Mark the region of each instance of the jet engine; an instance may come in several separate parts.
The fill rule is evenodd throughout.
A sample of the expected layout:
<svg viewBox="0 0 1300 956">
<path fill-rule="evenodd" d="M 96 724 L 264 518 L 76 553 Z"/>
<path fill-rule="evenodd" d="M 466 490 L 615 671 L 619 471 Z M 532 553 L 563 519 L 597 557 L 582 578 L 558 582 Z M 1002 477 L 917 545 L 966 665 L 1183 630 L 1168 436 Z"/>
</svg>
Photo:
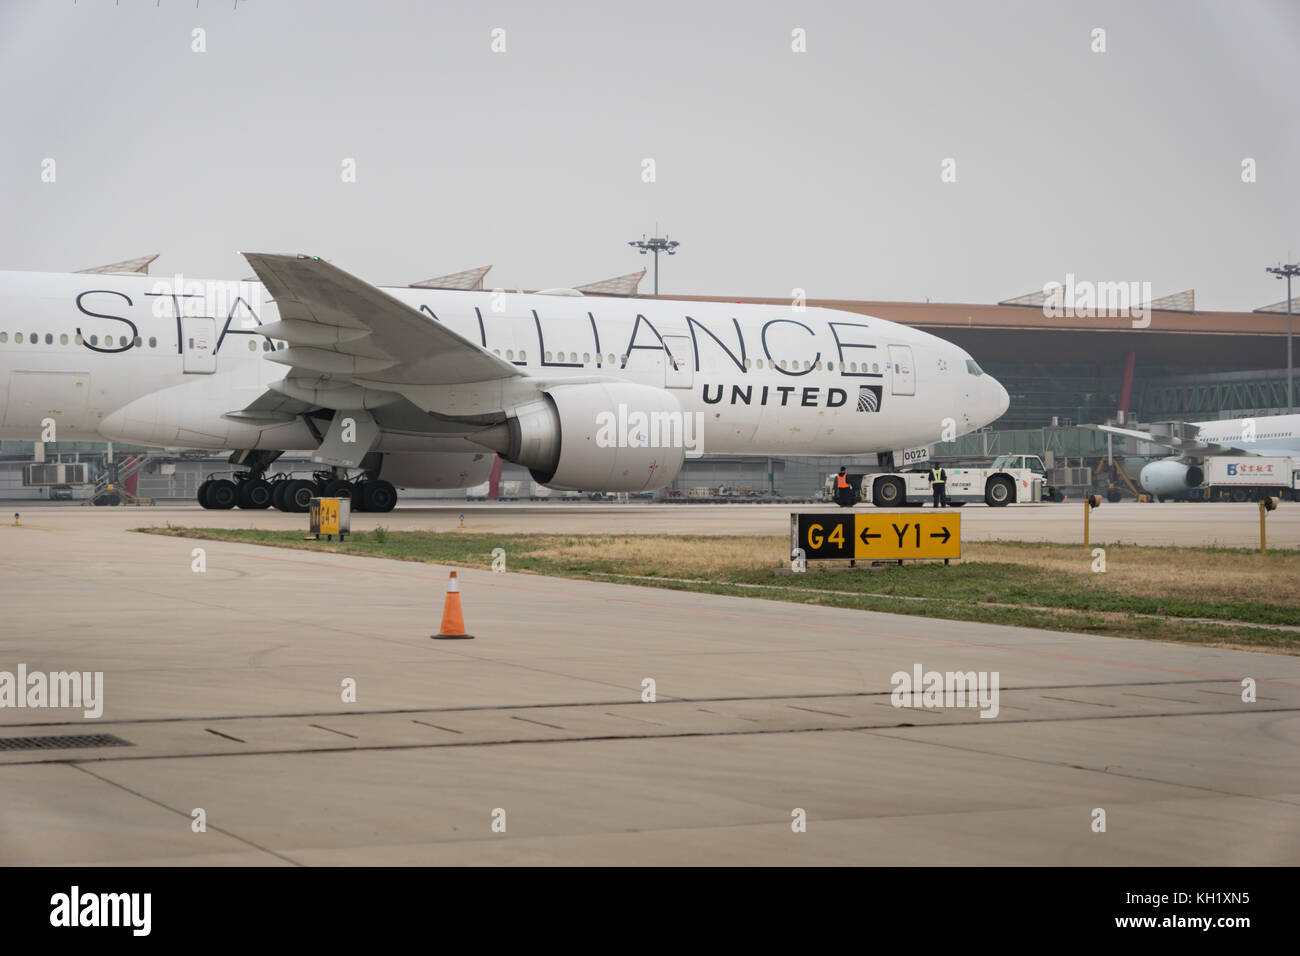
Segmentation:
<svg viewBox="0 0 1300 956">
<path fill-rule="evenodd" d="M 701 449 L 696 416 L 684 413 L 674 395 L 668 390 L 630 383 L 590 383 L 549 387 L 538 399 L 515 408 L 506 422 L 470 436 L 470 440 L 496 451 L 507 460 L 528 467 L 535 481 L 559 490 L 629 492 L 653 490 L 667 485 L 680 473 L 686 450 Z"/>
<path fill-rule="evenodd" d="M 1171 458 L 1149 463 L 1142 470 L 1139 477 L 1140 483 L 1146 491 L 1159 497 L 1173 496 L 1201 486 L 1204 482 L 1204 473 L 1201 467 L 1187 464 L 1177 458 Z"/>
</svg>

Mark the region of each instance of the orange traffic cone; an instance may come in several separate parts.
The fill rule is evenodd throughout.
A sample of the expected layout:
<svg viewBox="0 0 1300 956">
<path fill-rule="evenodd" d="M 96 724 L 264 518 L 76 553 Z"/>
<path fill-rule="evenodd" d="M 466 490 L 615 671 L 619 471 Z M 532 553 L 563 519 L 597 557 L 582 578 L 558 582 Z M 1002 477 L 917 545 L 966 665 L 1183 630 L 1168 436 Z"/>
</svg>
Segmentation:
<svg viewBox="0 0 1300 956">
<path fill-rule="evenodd" d="M 445 600 L 444 613 L 439 634 L 431 636 L 435 639 L 473 639 L 473 635 L 466 634 L 460 598 L 458 577 L 456 571 L 451 571 Z"/>
</svg>

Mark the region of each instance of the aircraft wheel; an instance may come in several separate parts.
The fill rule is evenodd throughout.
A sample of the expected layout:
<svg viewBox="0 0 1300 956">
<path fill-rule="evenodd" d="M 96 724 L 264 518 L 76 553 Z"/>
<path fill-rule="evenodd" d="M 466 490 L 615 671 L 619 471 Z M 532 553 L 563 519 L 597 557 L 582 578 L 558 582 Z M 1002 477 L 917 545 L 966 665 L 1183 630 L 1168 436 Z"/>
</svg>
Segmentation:
<svg viewBox="0 0 1300 956">
<path fill-rule="evenodd" d="M 354 497 L 354 484 L 344 479 L 335 479 L 325 483 L 321 492 L 321 497 L 329 497 L 346 498 L 350 499 Z"/>
<path fill-rule="evenodd" d="M 382 480 L 365 482 L 363 497 L 366 511 L 371 512 L 389 512 L 393 510 L 397 501 L 397 493 L 395 487 L 389 482 Z"/>
<path fill-rule="evenodd" d="M 207 495 L 209 507 L 215 510 L 227 510 L 234 507 L 238 499 L 238 489 L 234 482 L 226 479 L 219 479 L 212 482 Z"/>
<path fill-rule="evenodd" d="M 207 509 L 212 508 L 207 499 L 207 495 L 213 482 L 209 479 L 204 481 L 199 485 L 196 496 L 198 502 L 202 508 Z"/>
<path fill-rule="evenodd" d="M 1120 501 L 1122 496 L 1118 490 L 1112 489 L 1107 492 L 1107 500 L 1111 503 L 1116 503 Z"/>
<path fill-rule="evenodd" d="M 247 479 L 238 486 L 238 505 L 241 509 L 254 510 L 262 510 L 268 508 L 271 504 L 271 485 L 263 479 Z"/>
<path fill-rule="evenodd" d="M 282 495 L 282 500 L 284 504 L 282 510 L 293 513 L 306 513 L 310 508 L 310 503 L 312 498 L 317 496 L 315 484 L 309 481 L 301 480 L 286 482 L 287 486 Z"/>
<path fill-rule="evenodd" d="M 354 513 L 368 511 L 366 491 L 370 482 L 363 479 L 354 483 L 351 498 L 351 511 Z"/>
<path fill-rule="evenodd" d="M 290 481 L 284 480 L 279 480 L 270 483 L 271 493 L 271 505 L 278 510 L 284 511 L 286 508 L 284 501 L 284 493 Z"/>
</svg>

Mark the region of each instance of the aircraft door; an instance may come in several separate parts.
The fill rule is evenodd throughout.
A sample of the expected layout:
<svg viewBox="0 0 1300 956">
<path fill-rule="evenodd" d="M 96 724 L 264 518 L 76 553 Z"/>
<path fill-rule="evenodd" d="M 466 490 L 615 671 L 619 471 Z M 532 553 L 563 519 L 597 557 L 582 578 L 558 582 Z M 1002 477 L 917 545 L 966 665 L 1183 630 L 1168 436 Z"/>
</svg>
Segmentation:
<svg viewBox="0 0 1300 956">
<path fill-rule="evenodd" d="M 903 345 L 889 345 L 888 349 L 892 368 L 892 394 L 908 396 L 915 394 L 915 370 L 911 347 Z"/>
<path fill-rule="evenodd" d="M 215 319 L 208 317 L 182 317 L 182 339 L 183 369 L 184 373 L 210 374 L 216 371 L 216 340 Z"/>
<path fill-rule="evenodd" d="M 691 388 L 693 384 L 694 356 L 690 336 L 666 335 L 662 337 L 669 355 L 665 354 L 665 376 L 664 385 L 668 388 Z"/>
</svg>

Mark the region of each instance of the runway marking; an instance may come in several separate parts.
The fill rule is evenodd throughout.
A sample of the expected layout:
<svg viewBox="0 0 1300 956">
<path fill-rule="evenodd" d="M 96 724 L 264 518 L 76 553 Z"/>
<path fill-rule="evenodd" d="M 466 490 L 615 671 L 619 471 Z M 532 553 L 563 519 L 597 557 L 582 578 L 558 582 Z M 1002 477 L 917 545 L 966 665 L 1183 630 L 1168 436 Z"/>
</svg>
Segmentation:
<svg viewBox="0 0 1300 956">
<path fill-rule="evenodd" d="M 1046 695 L 1040 695 L 1043 699 L 1069 702 L 1081 704 L 1087 704 L 1096 706 L 1114 707 L 1118 705 L 1063 697 L 1054 697 Z"/>
<path fill-rule="evenodd" d="M 413 719 L 412 722 L 437 729 L 456 734 L 463 734 L 463 731 L 441 726 L 416 719 Z"/>
<path fill-rule="evenodd" d="M 529 718 L 523 717 L 516 715 L 511 715 L 511 719 L 522 721 L 559 730 L 566 730 L 564 727 Z"/>
<path fill-rule="evenodd" d="M 1197 702 L 1185 699 L 1167 697 L 1156 695 L 1139 694 L 1128 692 L 1123 692 L 1126 696 L 1130 696 L 1161 700 L 1186 704 L 1193 704 Z"/>
<path fill-rule="evenodd" d="M 216 735 L 235 742 L 246 743 L 245 740 L 238 738 L 210 728 L 204 728 L 206 732 Z"/>
<path fill-rule="evenodd" d="M 824 710 L 820 710 L 813 708 L 802 707 L 795 705 L 786 705 L 791 709 L 799 710 L 807 712 L 820 714 L 848 719 L 852 719 L 852 715 L 848 715 Z"/>
<path fill-rule="evenodd" d="M 317 724 L 309 724 L 308 726 L 325 731 L 353 739 L 361 739 L 356 735 L 351 734 L 321 725 Z"/>
<path fill-rule="evenodd" d="M 1216 691 L 1212 690 L 1198 689 L 1198 691 L 1196 692 L 1213 694 L 1223 696 L 1240 697 L 1240 693 L 1236 691 L 1229 692 L 1225 691 Z M 1277 700 L 1277 698 L 1258 696 L 1257 700 Z"/>
</svg>

